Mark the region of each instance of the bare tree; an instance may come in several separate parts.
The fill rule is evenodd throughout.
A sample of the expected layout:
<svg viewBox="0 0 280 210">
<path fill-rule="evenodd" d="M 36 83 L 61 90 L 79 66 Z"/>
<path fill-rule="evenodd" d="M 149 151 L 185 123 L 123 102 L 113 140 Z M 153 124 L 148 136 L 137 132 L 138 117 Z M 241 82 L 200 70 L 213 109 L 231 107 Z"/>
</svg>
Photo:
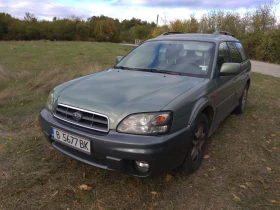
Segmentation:
<svg viewBox="0 0 280 210">
<path fill-rule="evenodd" d="M 168 18 L 168 14 L 166 10 L 165 12 L 164 10 L 163 15 L 161 18 L 161 22 L 163 23 L 163 26 L 168 26 L 169 24 Z"/>
<path fill-rule="evenodd" d="M 28 12 L 26 12 L 24 18 L 25 21 L 32 22 L 37 22 L 37 17 L 36 19 L 35 14 Z"/>
</svg>

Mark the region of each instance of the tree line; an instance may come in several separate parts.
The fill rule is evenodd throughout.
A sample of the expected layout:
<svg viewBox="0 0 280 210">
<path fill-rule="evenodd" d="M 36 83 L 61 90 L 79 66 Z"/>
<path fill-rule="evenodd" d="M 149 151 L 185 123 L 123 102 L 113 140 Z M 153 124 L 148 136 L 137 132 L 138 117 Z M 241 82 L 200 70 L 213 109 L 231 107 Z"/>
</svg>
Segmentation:
<svg viewBox="0 0 280 210">
<path fill-rule="evenodd" d="M 23 20 L 17 19 L 6 13 L 0 13 L 0 40 L 42 40 L 42 39 L 54 41 L 55 40 L 62 40 L 71 41 L 75 40 L 86 41 L 93 41 L 104 42 L 102 41 L 119 42 L 124 41 L 129 42 L 133 42 L 136 37 L 139 39 L 146 39 L 152 30 L 157 25 L 154 23 L 150 23 L 134 18 L 130 20 L 124 20 L 121 22 L 117 19 L 115 19 L 101 15 L 102 16 L 93 16 L 85 20 L 75 16 L 69 17 L 70 18 L 59 19 L 55 16 L 52 21 L 42 20 L 38 20 L 35 15 L 28 12 L 26 12 Z"/>
<path fill-rule="evenodd" d="M 165 13 L 162 19 L 163 25 L 159 26 L 153 22 L 151 23 L 134 18 L 127 20 L 120 21 L 110 17 L 102 16 L 92 16 L 86 20 L 73 16 L 69 18 L 59 19 L 54 17 L 52 21 L 42 20 L 38 20 L 35 15 L 27 12 L 23 20 L 17 19 L 6 13 L 0 13 L 0 40 L 40 40 L 44 39 L 49 40 L 66 40 L 70 41 L 75 40 L 85 41 L 132 42 L 136 39 L 144 40 L 155 37 L 167 31 L 180 31 L 190 33 L 212 33 L 217 29 L 223 30 L 233 33 L 243 44 L 250 58 L 265 61 L 276 63 L 280 63 L 280 25 L 276 18 L 273 4 L 263 4 L 253 9 L 249 10 L 244 14 L 240 14 L 235 11 L 227 12 L 223 10 L 211 10 L 197 19 L 194 13 L 184 20 L 175 19 L 169 22 L 166 13 Z"/>
</svg>

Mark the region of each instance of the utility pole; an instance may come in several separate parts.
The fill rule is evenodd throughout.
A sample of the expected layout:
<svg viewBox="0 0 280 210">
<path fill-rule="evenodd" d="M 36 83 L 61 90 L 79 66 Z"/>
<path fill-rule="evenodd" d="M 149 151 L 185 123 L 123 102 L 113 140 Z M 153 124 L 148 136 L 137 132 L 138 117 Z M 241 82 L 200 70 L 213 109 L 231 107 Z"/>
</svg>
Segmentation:
<svg viewBox="0 0 280 210">
<path fill-rule="evenodd" d="M 156 25 L 158 26 L 159 15 L 157 15 L 157 24 Z"/>
</svg>

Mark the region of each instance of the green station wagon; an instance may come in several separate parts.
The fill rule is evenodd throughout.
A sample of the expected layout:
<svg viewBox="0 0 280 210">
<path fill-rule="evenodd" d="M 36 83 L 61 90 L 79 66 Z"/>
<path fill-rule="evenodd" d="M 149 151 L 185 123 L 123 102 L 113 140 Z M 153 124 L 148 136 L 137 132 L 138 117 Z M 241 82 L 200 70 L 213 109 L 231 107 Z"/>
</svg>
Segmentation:
<svg viewBox="0 0 280 210">
<path fill-rule="evenodd" d="M 217 129 L 219 125 L 231 112 L 242 113 L 246 102 L 250 81 L 251 64 L 240 42 L 231 33 L 218 31 L 213 34 L 190 34 L 169 32 L 147 41 L 133 50 L 124 57 L 117 56 L 117 65 L 106 70 L 69 81 L 54 88 L 47 100 L 46 108 L 42 109 L 39 115 L 39 119 L 42 130 L 49 143 L 58 151 L 82 162 L 101 168 L 120 171 L 137 177 L 148 177 L 166 173 L 176 168 L 181 168 L 184 172 L 192 173 L 200 167 L 205 153 L 208 138 Z"/>
</svg>

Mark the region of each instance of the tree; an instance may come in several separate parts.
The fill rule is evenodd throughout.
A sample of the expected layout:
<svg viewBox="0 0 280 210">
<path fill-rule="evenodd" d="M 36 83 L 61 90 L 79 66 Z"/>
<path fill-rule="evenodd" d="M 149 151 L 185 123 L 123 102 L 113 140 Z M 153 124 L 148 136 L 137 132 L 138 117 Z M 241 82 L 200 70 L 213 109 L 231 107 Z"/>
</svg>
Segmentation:
<svg viewBox="0 0 280 210">
<path fill-rule="evenodd" d="M 169 23 L 168 19 L 168 15 L 167 11 L 164 11 L 162 17 L 161 16 L 161 21 L 164 27 L 168 27 L 168 21 Z"/>
<path fill-rule="evenodd" d="M 84 41 L 88 39 L 89 37 L 90 32 L 89 27 L 86 23 L 87 22 L 82 21 L 78 23 L 77 22 L 76 28 L 76 32 L 77 38 L 78 40 L 82 40 Z"/>
<path fill-rule="evenodd" d="M 170 22 L 170 26 L 169 26 L 171 31 L 181 32 L 186 30 L 185 29 L 184 22 L 178 19 Z"/>
<path fill-rule="evenodd" d="M 30 22 L 37 22 L 37 19 L 34 14 L 27 12 L 26 11 L 24 18 L 25 21 Z"/>
<path fill-rule="evenodd" d="M 151 36 L 153 37 L 153 38 L 158 36 L 164 33 L 169 31 L 169 28 L 167 26 L 163 26 L 161 27 L 157 27 L 153 28 Z"/>
</svg>

